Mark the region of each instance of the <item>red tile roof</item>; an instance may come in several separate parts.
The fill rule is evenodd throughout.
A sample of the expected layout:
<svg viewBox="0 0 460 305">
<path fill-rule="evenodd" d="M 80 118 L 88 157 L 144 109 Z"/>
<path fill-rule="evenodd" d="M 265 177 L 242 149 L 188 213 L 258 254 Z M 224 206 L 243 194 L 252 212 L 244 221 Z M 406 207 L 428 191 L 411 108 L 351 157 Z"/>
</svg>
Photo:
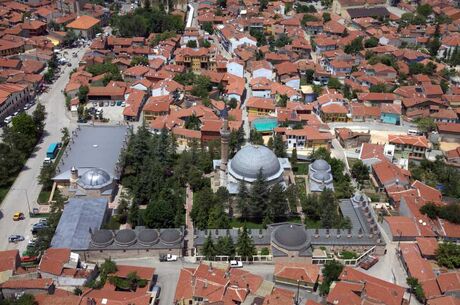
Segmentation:
<svg viewBox="0 0 460 305">
<path fill-rule="evenodd" d="M 440 289 L 443 294 L 449 292 L 451 292 L 460 291 L 460 271 L 455 271 L 457 272 L 441 273 L 437 278 L 437 279 Z"/>
<path fill-rule="evenodd" d="M 289 263 L 276 263 L 275 268 L 274 275 L 279 279 L 286 279 L 294 281 L 298 280 L 304 282 L 313 284 L 319 279 L 321 269 L 319 265 L 308 264 L 304 263 L 298 263 L 293 262 Z"/>
<path fill-rule="evenodd" d="M 0 272 L 9 271 L 15 271 L 17 265 L 20 261 L 19 254 L 19 250 L 15 249 L 16 250 L 10 250 L 0 251 Z"/>
<path fill-rule="evenodd" d="M 436 251 L 438 247 L 438 243 L 435 237 L 418 237 L 416 238 L 417 244 L 421 254 L 424 256 L 434 256 Z"/>
<path fill-rule="evenodd" d="M 100 23 L 100 20 L 93 17 L 86 15 L 82 15 L 84 16 L 79 16 L 73 21 L 66 25 L 67 28 L 69 28 L 81 30 L 87 30 L 91 28 Z"/>
<path fill-rule="evenodd" d="M 421 236 L 417 226 L 414 221 L 410 218 L 405 216 L 389 216 L 384 218 L 388 225 L 392 235 L 395 238 L 401 236 L 402 238 L 407 237 L 416 237 Z"/>
<path fill-rule="evenodd" d="M 48 288 L 53 282 L 53 280 L 49 278 L 40 278 L 36 279 L 19 279 L 9 280 L 1 284 L 0 285 L 1 288 L 6 289 L 48 289 Z"/>
<path fill-rule="evenodd" d="M 49 273 L 55 275 L 61 275 L 65 262 L 66 264 L 69 260 L 71 252 L 69 248 L 51 248 L 46 250 L 40 262 L 39 267 L 39 271 L 42 272 Z"/>
<path fill-rule="evenodd" d="M 425 148 L 428 148 L 428 141 L 426 137 L 424 136 L 401 135 L 400 135 L 388 135 L 388 140 L 390 144 L 410 145 L 413 146 Z"/>
<path fill-rule="evenodd" d="M 409 275 L 416 278 L 420 281 L 424 281 L 436 278 L 436 276 L 429 262 L 421 257 L 418 249 L 415 243 L 413 244 L 400 244 L 401 254 L 404 261 L 406 265 L 408 270 Z"/>
<path fill-rule="evenodd" d="M 429 300 L 428 299 L 427 305 L 460 305 L 460 299 L 456 298 L 453 296 L 442 296 L 442 297 Z"/>
</svg>

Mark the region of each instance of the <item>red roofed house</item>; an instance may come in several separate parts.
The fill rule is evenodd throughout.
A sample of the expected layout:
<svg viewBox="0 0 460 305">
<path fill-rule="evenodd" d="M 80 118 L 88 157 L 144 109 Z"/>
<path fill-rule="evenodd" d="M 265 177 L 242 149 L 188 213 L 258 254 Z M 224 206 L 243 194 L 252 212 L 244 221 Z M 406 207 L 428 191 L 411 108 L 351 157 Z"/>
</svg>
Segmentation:
<svg viewBox="0 0 460 305">
<path fill-rule="evenodd" d="M 424 136 L 400 135 L 389 135 L 388 138 L 389 143 L 395 145 L 395 151 L 405 158 L 421 159 L 425 157 L 425 152 L 429 147 L 427 138 Z"/>
<path fill-rule="evenodd" d="M 125 100 L 124 94 L 126 89 L 123 87 L 112 86 L 102 87 L 98 87 L 90 86 L 89 91 L 87 96 L 89 102 L 92 102 L 96 107 L 99 103 L 99 106 L 109 106 L 111 103 L 112 105 L 116 102 L 123 101 Z"/>
<path fill-rule="evenodd" d="M 460 146 L 455 149 L 451 150 L 450 150 L 444 153 L 444 155 L 446 159 L 447 162 L 455 166 L 456 166 L 460 167 Z"/>
<path fill-rule="evenodd" d="M 287 141 L 287 147 L 289 151 L 295 148 L 299 152 L 303 150 L 307 150 L 309 151 L 317 149 L 323 147 L 329 150 L 333 136 L 330 132 L 321 132 L 318 128 L 310 126 L 305 126 L 301 129 L 292 129 L 288 128 L 282 131 L 275 131 L 278 133 L 284 133 L 285 137 L 285 141 Z"/>
<path fill-rule="evenodd" d="M 7 116 L 11 115 L 14 111 L 19 110 L 30 100 L 30 94 L 28 86 L 19 84 L 2 83 L 4 84 L 0 84 L 0 121 L 3 121 Z"/>
<path fill-rule="evenodd" d="M 312 288 L 316 284 L 320 282 L 321 267 L 318 265 L 302 263 L 297 263 L 276 263 L 275 266 L 274 277 L 274 281 L 278 283 L 283 283 L 293 285 L 297 285 L 297 283 L 304 287 L 308 287 Z"/>
<path fill-rule="evenodd" d="M 320 116 L 324 123 L 325 122 L 346 122 L 348 119 L 347 115 L 348 111 L 346 107 L 342 104 L 331 102 L 333 103 L 328 103 L 321 106 L 320 111 Z"/>
<path fill-rule="evenodd" d="M 438 248 L 438 243 L 436 239 L 437 238 L 431 237 L 416 237 L 417 245 L 422 256 L 423 257 L 429 259 L 435 259 L 436 255 L 436 251 Z"/>
<path fill-rule="evenodd" d="M 77 16 L 77 18 L 73 21 L 66 25 L 66 28 L 73 30 L 77 36 L 80 35 L 85 38 L 90 39 L 94 38 L 96 34 L 97 27 L 100 23 L 100 20 L 91 16 L 85 15 L 81 16 Z"/>
<path fill-rule="evenodd" d="M 10 250 L 0 251 L 0 283 L 7 281 L 9 278 L 15 274 L 16 270 L 20 265 L 21 260 L 20 257 L 19 252 L 16 248 L 16 250 Z"/>
<path fill-rule="evenodd" d="M 149 123 L 158 117 L 168 115 L 170 112 L 170 106 L 172 101 L 170 95 L 166 95 L 162 96 L 153 96 L 148 99 L 145 105 L 142 110 L 144 119 L 147 123 Z"/>
<path fill-rule="evenodd" d="M 396 165 L 386 160 L 383 161 L 379 162 L 372 165 L 372 181 L 375 186 L 379 188 L 379 191 L 383 191 L 386 187 L 395 186 L 400 187 L 404 190 L 409 184 L 410 171 L 405 170 L 400 168 Z"/>
<path fill-rule="evenodd" d="M 94 278 L 97 274 L 97 269 L 90 265 L 85 268 L 81 267 L 80 257 L 77 253 L 73 253 L 67 248 L 48 248 L 42 256 L 38 269 L 41 277 L 51 279 L 59 285 L 74 286 L 82 286 L 86 284 L 86 282 Z"/>
<path fill-rule="evenodd" d="M 144 91 L 138 90 L 133 89 L 131 93 L 130 92 L 126 100 L 126 105 L 123 111 L 123 115 L 125 120 L 128 121 L 138 121 L 140 117 L 141 111 L 145 102 L 147 95 Z"/>
<path fill-rule="evenodd" d="M 437 126 L 438 132 L 441 138 L 441 141 L 452 143 L 460 143 L 460 123 L 437 123 Z"/>
<path fill-rule="evenodd" d="M 7 299 L 11 299 L 22 293 L 33 294 L 31 295 L 40 294 L 54 294 L 55 286 L 52 279 L 40 278 L 36 278 L 34 279 L 12 279 L 0 284 L 0 289 L 3 297 Z"/>
<path fill-rule="evenodd" d="M 408 276 L 417 278 L 420 282 L 430 280 L 436 278 L 436 276 L 429 262 L 420 256 L 420 253 L 416 244 L 412 243 L 408 244 L 404 243 L 400 244 L 400 248 L 401 260 L 405 269 L 406 269 Z"/>
<path fill-rule="evenodd" d="M 179 305 L 187 305 L 191 304 L 200 305 L 210 303 L 215 303 L 219 302 L 223 305 L 233 305 L 243 303 L 249 295 L 256 293 L 263 281 L 262 277 L 250 273 L 244 270 L 234 268 L 227 270 L 214 268 L 205 264 L 200 264 L 196 269 L 190 268 L 183 268 L 180 273 L 179 279 L 176 288 L 174 304 Z"/>
<path fill-rule="evenodd" d="M 389 282 L 384 281 L 348 267 L 346 266 L 339 277 L 340 281 L 336 282 L 332 287 L 327 297 L 327 305 L 356 305 L 373 304 L 398 305 L 407 304 L 407 300 L 404 299 L 405 288 L 402 287 Z"/>
<path fill-rule="evenodd" d="M 415 241 L 416 238 L 421 236 L 419 229 L 415 222 L 411 218 L 404 216 L 388 216 L 384 217 L 384 221 L 382 224 L 382 226 L 386 232 L 391 238 L 392 241 Z"/>
<path fill-rule="evenodd" d="M 335 134 L 342 146 L 343 147 L 347 149 L 349 148 L 353 148 L 362 146 L 363 143 L 369 143 L 371 138 L 370 131 L 364 132 L 355 132 L 347 128 L 336 128 L 335 130 Z"/>
<path fill-rule="evenodd" d="M 275 103 L 273 99 L 261 98 L 255 97 L 251 97 L 246 101 L 246 105 L 247 109 L 249 115 L 254 114 L 260 116 L 268 115 L 274 112 L 275 110 Z"/>
</svg>

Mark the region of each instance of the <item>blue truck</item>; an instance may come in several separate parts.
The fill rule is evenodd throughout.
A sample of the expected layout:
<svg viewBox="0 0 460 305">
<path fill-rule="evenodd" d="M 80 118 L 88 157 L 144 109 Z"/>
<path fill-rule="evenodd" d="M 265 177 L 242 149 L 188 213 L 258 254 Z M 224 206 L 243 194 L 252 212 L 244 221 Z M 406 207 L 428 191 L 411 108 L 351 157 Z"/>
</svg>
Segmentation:
<svg viewBox="0 0 460 305">
<path fill-rule="evenodd" d="M 54 159 L 57 155 L 59 148 L 59 143 L 53 143 L 49 145 L 48 149 L 46 154 L 47 158 Z"/>
</svg>

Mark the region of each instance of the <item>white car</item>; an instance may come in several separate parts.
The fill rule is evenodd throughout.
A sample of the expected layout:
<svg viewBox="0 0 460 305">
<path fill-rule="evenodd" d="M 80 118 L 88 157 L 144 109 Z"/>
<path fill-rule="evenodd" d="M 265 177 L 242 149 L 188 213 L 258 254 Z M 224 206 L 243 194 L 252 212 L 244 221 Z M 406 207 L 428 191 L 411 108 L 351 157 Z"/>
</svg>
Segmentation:
<svg viewBox="0 0 460 305">
<path fill-rule="evenodd" d="M 243 263 L 240 261 L 235 260 L 231 260 L 230 263 L 230 267 L 233 268 L 241 268 L 243 267 Z"/>
<path fill-rule="evenodd" d="M 168 262 L 175 261 L 177 261 L 178 257 L 177 255 L 167 254 L 166 259 Z"/>
</svg>

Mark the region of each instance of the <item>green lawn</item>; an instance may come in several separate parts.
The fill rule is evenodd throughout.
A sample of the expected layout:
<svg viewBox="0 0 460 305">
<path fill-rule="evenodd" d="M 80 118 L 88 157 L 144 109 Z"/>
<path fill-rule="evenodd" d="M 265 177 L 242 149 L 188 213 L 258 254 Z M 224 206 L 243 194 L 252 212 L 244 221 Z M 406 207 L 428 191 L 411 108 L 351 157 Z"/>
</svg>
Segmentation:
<svg viewBox="0 0 460 305">
<path fill-rule="evenodd" d="M 50 191 L 44 191 L 42 190 L 39 195 L 37 201 L 40 204 L 47 204 L 51 193 Z"/>
<path fill-rule="evenodd" d="M 294 170 L 294 174 L 299 175 L 307 175 L 308 173 L 308 169 L 309 163 L 297 163 L 297 166 L 292 170 Z"/>
</svg>

